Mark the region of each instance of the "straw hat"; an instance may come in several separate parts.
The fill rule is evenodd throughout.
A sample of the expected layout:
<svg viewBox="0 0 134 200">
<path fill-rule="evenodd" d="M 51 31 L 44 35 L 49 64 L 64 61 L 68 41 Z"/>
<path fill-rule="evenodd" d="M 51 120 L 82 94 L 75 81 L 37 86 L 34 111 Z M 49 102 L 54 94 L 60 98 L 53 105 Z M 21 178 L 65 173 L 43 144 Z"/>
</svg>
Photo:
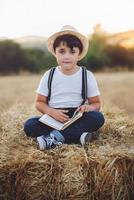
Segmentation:
<svg viewBox="0 0 134 200">
<path fill-rule="evenodd" d="M 54 42 L 57 37 L 67 34 L 70 34 L 76 36 L 81 42 L 83 46 L 83 49 L 80 55 L 79 54 L 79 59 L 82 59 L 86 54 L 88 50 L 88 46 L 89 42 L 87 38 L 76 30 L 75 28 L 69 25 L 65 25 L 65 27 L 64 25 L 60 31 L 55 33 L 48 38 L 47 43 L 48 50 L 55 56 L 55 53 L 53 47 Z"/>
</svg>

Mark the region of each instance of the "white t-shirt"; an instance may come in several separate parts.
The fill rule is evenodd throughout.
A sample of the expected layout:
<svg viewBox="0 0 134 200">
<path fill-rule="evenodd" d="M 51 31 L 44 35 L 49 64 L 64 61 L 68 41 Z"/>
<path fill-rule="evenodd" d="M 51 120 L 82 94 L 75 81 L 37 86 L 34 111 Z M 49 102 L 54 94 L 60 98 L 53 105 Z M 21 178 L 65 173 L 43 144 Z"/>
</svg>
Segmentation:
<svg viewBox="0 0 134 200">
<path fill-rule="evenodd" d="M 80 106 L 83 100 L 81 95 L 82 87 L 82 68 L 80 67 L 78 71 L 74 74 L 70 75 L 66 75 L 62 73 L 59 69 L 59 67 L 56 67 L 52 80 L 51 91 L 51 95 L 49 103 L 48 103 L 50 107 L 57 108 L 63 108 L 76 107 Z M 88 97 L 92 97 L 100 95 L 100 91 L 99 91 L 97 83 L 93 73 L 87 70 L 87 95 Z M 48 85 L 47 87 L 48 82 L 48 78 L 50 70 L 49 70 L 45 72 L 42 78 L 36 91 L 39 94 L 43 95 L 47 97 L 48 95 Z"/>
</svg>

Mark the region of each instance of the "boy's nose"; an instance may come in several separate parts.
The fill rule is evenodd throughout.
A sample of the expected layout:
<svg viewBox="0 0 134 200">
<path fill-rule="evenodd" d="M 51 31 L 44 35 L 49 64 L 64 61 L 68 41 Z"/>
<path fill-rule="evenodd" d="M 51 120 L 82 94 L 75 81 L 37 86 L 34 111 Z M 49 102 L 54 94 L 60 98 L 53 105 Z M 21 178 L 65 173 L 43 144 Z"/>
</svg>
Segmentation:
<svg viewBox="0 0 134 200">
<path fill-rule="evenodd" d="M 68 54 L 67 52 L 64 56 L 64 59 L 69 60 L 70 58 L 69 52 Z"/>
<path fill-rule="evenodd" d="M 64 61 L 69 61 L 70 59 L 71 58 L 65 57 L 64 56 Z"/>
</svg>

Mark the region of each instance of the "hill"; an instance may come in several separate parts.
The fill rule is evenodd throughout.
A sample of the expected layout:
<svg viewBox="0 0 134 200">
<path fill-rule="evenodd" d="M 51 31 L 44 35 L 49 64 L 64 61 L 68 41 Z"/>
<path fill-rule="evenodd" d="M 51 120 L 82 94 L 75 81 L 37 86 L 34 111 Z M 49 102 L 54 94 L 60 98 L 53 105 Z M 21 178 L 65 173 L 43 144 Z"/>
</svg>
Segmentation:
<svg viewBox="0 0 134 200">
<path fill-rule="evenodd" d="M 100 28 L 97 28 L 97 31 L 96 29 L 94 30 L 96 34 L 100 35 L 104 35 L 106 38 L 107 43 L 111 45 L 120 45 L 126 48 L 134 48 L 134 30 L 132 30 L 124 32 L 115 33 L 111 34 L 104 31 Z M 39 36 L 25 36 L 23 37 L 15 38 L 12 40 L 20 44 L 22 48 L 33 48 L 42 50 L 46 52 L 47 52 L 47 47 L 46 45 L 47 37 Z M 0 37 L 0 41 L 9 39 L 10 38 L 4 37 Z M 88 35 L 89 39 L 91 36 L 92 35 Z"/>
<path fill-rule="evenodd" d="M 126 48 L 133 48 L 134 46 L 134 30 L 130 30 L 132 31 L 123 32 L 112 34 L 107 35 L 107 43 L 113 45 L 120 45 Z"/>
<path fill-rule="evenodd" d="M 8 37 L 0 37 L 0 41 L 7 40 L 8 40 Z"/>
<path fill-rule="evenodd" d="M 15 42 L 19 43 L 22 47 L 23 48 L 34 48 L 39 49 L 45 51 L 47 51 L 46 42 L 47 38 L 46 37 L 36 36 L 25 36 L 23 37 L 22 37 L 14 39 Z"/>
</svg>

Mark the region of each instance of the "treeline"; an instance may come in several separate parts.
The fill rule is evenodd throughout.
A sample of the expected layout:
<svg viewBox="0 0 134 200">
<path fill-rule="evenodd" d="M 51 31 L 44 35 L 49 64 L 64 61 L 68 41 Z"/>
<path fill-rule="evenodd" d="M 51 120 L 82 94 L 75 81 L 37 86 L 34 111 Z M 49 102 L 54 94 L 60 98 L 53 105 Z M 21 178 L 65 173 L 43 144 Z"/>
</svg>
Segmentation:
<svg viewBox="0 0 134 200">
<path fill-rule="evenodd" d="M 134 70 L 134 48 L 132 49 L 127 49 L 119 45 L 108 45 L 106 41 L 106 37 L 102 35 L 98 35 L 94 33 L 91 38 L 89 42 L 89 48 L 88 52 L 86 56 L 82 62 L 80 63 L 85 64 L 86 64 L 88 68 L 93 70 L 96 71 L 101 70 L 105 68 L 115 68 L 115 70 L 119 68 L 126 68 L 129 70 Z"/>
<path fill-rule="evenodd" d="M 4 74 L 19 73 L 19 72 L 24 70 L 29 71 L 35 73 L 40 72 L 49 68 L 57 65 L 56 60 L 49 52 L 36 49 L 22 49 L 20 45 L 11 40 L 2 40 L 4 41 L 0 41 L 0 74 Z M 93 70 L 91 71 L 96 71 L 101 70 L 107 67 L 108 68 L 115 68 L 115 70 L 119 68 L 119 67 L 126 68 L 126 65 L 128 69 L 133 70 L 134 68 L 134 49 L 127 49 L 122 47 L 118 45 L 114 46 L 106 44 L 106 39 L 104 36 L 100 36 L 96 34 L 93 34 L 89 42 L 89 49 L 87 54 L 85 58 L 79 62 L 80 65 L 84 65 L 88 67 L 87 68 Z"/>
<path fill-rule="evenodd" d="M 2 40 L 4 41 L 0 41 L 0 74 L 4 74 L 19 73 L 19 72 L 24 70 L 32 72 L 39 72 L 45 68 L 47 69 L 51 66 L 55 64 L 56 64 L 56 62 L 53 56 L 47 52 L 37 49 L 24 49 L 17 43 L 11 40 Z"/>
</svg>

